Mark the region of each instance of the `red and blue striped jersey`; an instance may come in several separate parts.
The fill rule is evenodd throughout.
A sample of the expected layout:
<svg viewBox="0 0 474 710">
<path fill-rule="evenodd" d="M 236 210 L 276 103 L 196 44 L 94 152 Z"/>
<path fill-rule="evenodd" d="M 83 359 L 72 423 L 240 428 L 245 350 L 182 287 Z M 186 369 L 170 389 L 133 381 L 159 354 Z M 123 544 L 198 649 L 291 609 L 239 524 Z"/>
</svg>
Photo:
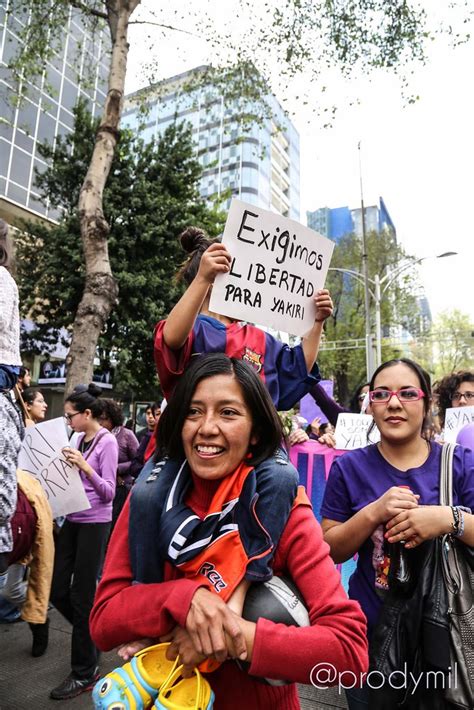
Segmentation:
<svg viewBox="0 0 474 710">
<path fill-rule="evenodd" d="M 280 410 L 290 409 L 321 379 L 317 363 L 308 374 L 304 354 L 301 346 L 290 347 L 259 328 L 254 326 L 237 322 L 227 325 L 209 316 L 199 315 L 190 334 L 180 350 L 171 350 L 164 342 L 163 331 L 166 321 L 160 321 L 155 328 L 154 355 L 160 383 L 165 397 L 169 399 L 179 378 L 183 373 L 192 356 L 217 352 L 222 352 L 233 358 L 242 359 L 253 367 L 265 383 L 275 405 Z"/>
</svg>

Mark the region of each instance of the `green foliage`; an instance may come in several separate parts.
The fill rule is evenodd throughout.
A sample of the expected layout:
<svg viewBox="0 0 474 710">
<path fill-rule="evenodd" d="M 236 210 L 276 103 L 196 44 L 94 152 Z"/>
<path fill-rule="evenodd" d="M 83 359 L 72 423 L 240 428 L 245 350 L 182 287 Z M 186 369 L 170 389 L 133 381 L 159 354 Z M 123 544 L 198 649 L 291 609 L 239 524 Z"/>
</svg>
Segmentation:
<svg viewBox="0 0 474 710">
<path fill-rule="evenodd" d="M 335 394 L 340 402 L 347 404 L 358 385 L 366 381 L 365 330 L 365 308 L 363 284 L 351 275 L 330 271 L 327 282 L 334 302 L 334 314 L 327 322 L 325 333 L 327 342 L 336 342 L 336 347 L 322 350 L 317 358 L 323 377 L 335 379 Z M 416 270 L 410 268 L 394 281 L 381 298 L 381 319 L 383 335 L 388 335 L 392 329 L 402 327 L 412 333 L 416 325 L 417 303 L 413 294 L 416 289 Z M 383 231 L 379 233 L 373 231 L 367 235 L 369 278 L 377 274 L 381 277 L 408 257 L 391 232 Z M 335 248 L 331 268 L 349 269 L 361 273 L 363 268 L 361 240 L 353 233 L 343 236 Z M 401 349 L 382 343 L 382 361 L 401 354 Z M 374 319 L 373 301 L 370 308 Z"/>
<path fill-rule="evenodd" d="M 152 334 L 155 323 L 166 316 L 179 295 L 173 276 L 184 256 L 176 237 L 188 224 L 198 224 L 214 235 L 222 231 L 222 215 L 209 209 L 199 197 L 197 189 L 201 168 L 194 156 L 190 129 L 172 124 L 164 133 L 159 143 L 142 143 L 129 130 L 122 131 L 104 196 L 104 212 L 110 226 L 109 251 L 112 268 L 119 285 L 119 300 L 99 340 L 98 351 L 102 366 L 107 367 L 111 358 L 117 360 L 116 382 L 119 392 L 151 397 L 157 386 L 152 354 Z M 49 146 L 42 146 L 42 156 L 52 162 L 51 167 L 36 179 L 43 196 L 64 210 L 60 223 L 50 228 L 32 222 L 26 223 L 18 246 L 19 282 L 23 310 L 39 327 L 33 338 L 39 338 L 45 351 L 55 341 L 60 328 L 70 328 L 82 294 L 85 273 L 83 263 L 77 203 L 79 192 L 91 155 L 96 124 L 80 105 L 76 110 L 75 131 L 58 142 L 54 150 Z"/>
<path fill-rule="evenodd" d="M 464 369 L 471 369 L 474 358 L 474 324 L 468 315 L 456 309 L 439 313 L 429 330 L 421 334 L 421 337 L 412 345 L 412 354 L 430 373 L 435 381 L 454 371 Z"/>
<path fill-rule="evenodd" d="M 200 3 L 183 5 L 169 0 L 141 0 L 129 23 L 143 25 L 142 55 L 150 59 L 145 63 L 150 84 L 155 82 L 158 59 L 156 50 L 163 35 L 175 34 L 177 45 L 189 36 L 208 47 L 211 65 L 208 79 L 222 85 L 229 102 L 234 98 L 238 103 L 251 104 L 249 113 L 268 118 L 271 113 L 271 102 L 262 101 L 272 92 L 283 98 L 297 77 L 304 76 L 307 89 L 299 100 L 312 105 L 322 113 L 336 110 L 322 103 L 326 71 L 335 67 L 345 76 L 366 74 L 373 70 L 386 69 L 400 73 L 404 87 L 412 70 L 412 62 L 425 62 L 425 47 L 437 34 L 446 33 L 457 43 L 467 40 L 470 15 L 467 9 L 456 18 L 456 1 L 444 9 L 446 28 L 434 12 L 434 18 L 414 0 L 280 0 L 258 3 L 253 0 L 237 0 L 229 3 L 229 13 L 214 13 Z M 24 77 L 32 81 L 41 76 L 48 60 L 52 62 L 56 50 L 61 44 L 71 11 L 92 36 L 107 24 L 112 42 L 116 33 L 116 18 L 128 5 L 127 0 L 9 0 L 8 11 L 24 19 L 24 26 L 18 25 L 19 50 L 7 63 L 23 93 L 28 92 Z"/>
</svg>

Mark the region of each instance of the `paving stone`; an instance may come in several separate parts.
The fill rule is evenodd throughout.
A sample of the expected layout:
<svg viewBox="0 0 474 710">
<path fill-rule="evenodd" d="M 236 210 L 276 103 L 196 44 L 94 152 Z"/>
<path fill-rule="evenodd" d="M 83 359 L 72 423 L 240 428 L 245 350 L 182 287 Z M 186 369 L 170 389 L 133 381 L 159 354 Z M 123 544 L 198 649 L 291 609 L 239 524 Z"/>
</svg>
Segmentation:
<svg viewBox="0 0 474 710">
<path fill-rule="evenodd" d="M 70 657 L 71 627 L 54 608 L 50 613 L 49 647 L 44 656 L 35 659 L 31 655 L 32 635 L 26 622 L 10 624 L 0 624 L 0 710 L 24 710 L 28 708 L 36 710 L 87 710 L 92 710 L 91 693 L 84 693 L 73 699 L 66 701 L 54 701 L 49 698 L 50 690 L 61 683 L 70 671 L 69 661 Z M 346 708 L 345 699 L 333 689 L 318 691 L 310 686 L 299 686 L 302 710 L 329 710 L 335 708 Z M 101 655 L 101 673 L 105 674 L 118 665 L 118 658 L 115 652 Z"/>
</svg>

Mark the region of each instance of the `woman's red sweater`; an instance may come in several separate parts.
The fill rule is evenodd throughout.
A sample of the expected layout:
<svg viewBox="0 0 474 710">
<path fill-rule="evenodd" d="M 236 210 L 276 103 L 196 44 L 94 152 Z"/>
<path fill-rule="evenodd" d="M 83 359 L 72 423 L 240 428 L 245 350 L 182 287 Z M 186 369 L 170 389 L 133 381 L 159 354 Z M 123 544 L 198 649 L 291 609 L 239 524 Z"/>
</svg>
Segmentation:
<svg viewBox="0 0 474 710">
<path fill-rule="evenodd" d="M 300 708 L 295 683 L 311 684 L 311 670 L 320 663 L 328 667 L 326 677 L 333 679 L 326 685 L 337 684 L 338 674 L 349 670 L 358 677 L 367 670 L 368 663 L 365 618 L 357 602 L 348 599 L 340 583 L 340 577 L 329 555 L 329 548 L 323 540 L 321 529 L 309 506 L 297 506 L 291 513 L 275 554 L 273 567 L 275 574 L 290 576 L 299 588 L 309 612 L 311 626 L 301 628 L 274 623 L 261 617 L 257 624 L 250 674 L 241 671 L 233 661 L 227 661 L 207 677 L 216 696 L 214 710 L 241 710 L 242 702 L 250 710 L 296 710 Z M 178 624 L 184 628 L 192 597 L 200 584 L 194 580 L 184 579 L 180 570 L 167 563 L 165 567 L 164 582 L 155 584 L 133 584 L 128 545 L 129 502 L 128 500 L 116 525 L 109 545 L 102 578 L 98 587 L 90 619 L 91 636 L 99 648 L 105 651 L 134 640 L 147 637 L 156 638 L 169 632 Z M 185 503 L 203 518 L 215 489 L 215 483 L 194 479 L 195 485 Z M 272 686 L 264 684 L 251 676 L 294 681 L 286 686 Z"/>
</svg>

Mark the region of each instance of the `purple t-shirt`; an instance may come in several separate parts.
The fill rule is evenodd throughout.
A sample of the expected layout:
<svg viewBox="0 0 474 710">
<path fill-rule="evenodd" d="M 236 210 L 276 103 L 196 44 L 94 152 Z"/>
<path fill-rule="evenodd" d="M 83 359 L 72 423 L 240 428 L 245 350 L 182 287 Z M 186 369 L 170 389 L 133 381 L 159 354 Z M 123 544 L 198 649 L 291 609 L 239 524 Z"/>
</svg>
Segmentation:
<svg viewBox="0 0 474 710">
<path fill-rule="evenodd" d="M 379 451 L 376 444 L 352 451 L 335 460 L 330 470 L 321 511 L 322 517 L 344 523 L 361 509 L 381 496 L 392 486 L 409 486 L 413 493 L 420 495 L 419 505 L 434 505 L 439 503 L 439 483 L 441 447 L 438 443 L 432 443 L 429 457 L 421 467 L 400 471 L 385 460 Z M 359 601 L 368 621 L 369 635 L 375 623 L 382 599 L 376 588 L 386 589 L 386 560 L 383 549 L 383 526 L 379 526 L 359 549 L 357 567 L 349 581 L 349 597 Z M 455 505 L 462 505 L 474 509 L 474 458 L 471 450 L 456 446 L 453 462 L 453 500 Z"/>
<path fill-rule="evenodd" d="M 77 523 L 87 523 L 110 522 L 112 518 L 112 505 L 115 494 L 118 459 L 118 445 L 115 436 L 105 428 L 101 428 L 97 434 L 89 449 L 85 450 L 84 457 L 94 471 L 91 477 L 87 476 L 81 470 L 79 473 L 88 499 L 91 505 L 89 509 L 70 514 L 66 516 L 69 521 Z M 78 439 L 77 447 L 80 447 L 83 436 Z"/>
</svg>

